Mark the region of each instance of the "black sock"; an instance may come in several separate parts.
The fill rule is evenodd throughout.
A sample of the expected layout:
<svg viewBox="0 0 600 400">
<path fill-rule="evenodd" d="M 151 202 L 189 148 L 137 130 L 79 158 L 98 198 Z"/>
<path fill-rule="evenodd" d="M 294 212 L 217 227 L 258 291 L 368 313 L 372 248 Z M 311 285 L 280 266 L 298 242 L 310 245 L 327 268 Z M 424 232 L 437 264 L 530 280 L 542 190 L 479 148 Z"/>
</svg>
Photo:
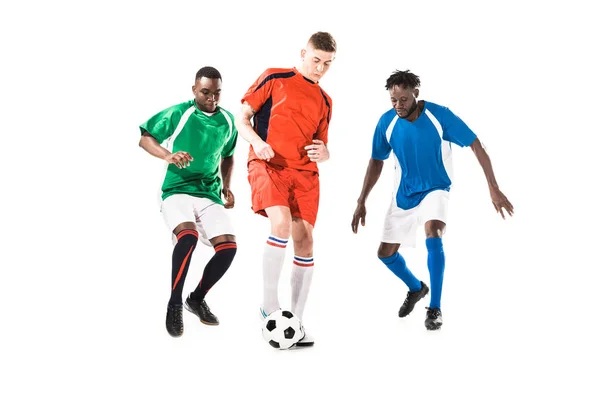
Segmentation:
<svg viewBox="0 0 600 400">
<path fill-rule="evenodd" d="M 174 248 L 172 258 L 172 273 L 171 296 L 169 301 L 169 305 L 182 305 L 182 292 L 185 280 L 192 256 L 193 251 L 195 248 L 198 241 L 198 233 L 196 230 L 188 229 L 183 229 L 177 236 L 178 241 Z"/>
<path fill-rule="evenodd" d="M 228 269 L 232 262 L 237 250 L 237 246 L 235 242 L 225 242 L 217 244 L 214 248 L 216 253 L 209 261 L 205 267 L 202 278 L 198 286 L 191 295 L 192 298 L 199 301 L 203 299 L 207 293 L 222 277 Z"/>
</svg>

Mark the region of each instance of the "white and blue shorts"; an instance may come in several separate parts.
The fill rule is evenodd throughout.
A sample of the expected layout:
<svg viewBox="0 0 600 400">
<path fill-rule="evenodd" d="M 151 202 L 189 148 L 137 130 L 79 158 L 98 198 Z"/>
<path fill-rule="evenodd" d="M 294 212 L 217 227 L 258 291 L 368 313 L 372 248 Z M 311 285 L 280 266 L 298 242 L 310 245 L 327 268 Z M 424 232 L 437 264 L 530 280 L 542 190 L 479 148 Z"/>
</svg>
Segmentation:
<svg viewBox="0 0 600 400">
<path fill-rule="evenodd" d="M 449 196 L 449 192 L 444 190 L 436 190 L 427 194 L 420 203 L 416 207 L 406 210 L 397 207 L 395 196 L 393 198 L 385 217 L 382 237 L 381 242 L 388 243 L 400 244 L 404 247 L 415 247 L 417 234 L 417 229 L 428 221 L 433 220 L 437 220 L 447 223 Z"/>
</svg>

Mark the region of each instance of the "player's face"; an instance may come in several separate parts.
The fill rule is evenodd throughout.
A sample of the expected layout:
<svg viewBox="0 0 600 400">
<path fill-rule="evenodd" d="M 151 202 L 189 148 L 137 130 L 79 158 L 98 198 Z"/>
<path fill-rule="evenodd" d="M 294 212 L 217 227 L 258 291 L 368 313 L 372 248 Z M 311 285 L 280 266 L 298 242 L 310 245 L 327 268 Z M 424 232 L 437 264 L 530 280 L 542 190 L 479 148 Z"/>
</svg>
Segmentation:
<svg viewBox="0 0 600 400">
<path fill-rule="evenodd" d="M 300 72 L 307 78 L 317 83 L 325 74 L 328 70 L 335 57 L 335 53 L 316 49 L 309 43 L 306 49 L 301 50 L 302 64 L 302 69 Z"/>
<path fill-rule="evenodd" d="M 192 88 L 194 95 L 196 104 L 199 109 L 205 112 L 209 112 L 210 113 L 215 111 L 218 104 L 221 92 L 221 79 L 211 79 L 206 77 L 202 77 L 196 81 L 194 86 Z"/>
<path fill-rule="evenodd" d="M 416 98 L 418 94 L 418 89 L 406 88 L 403 86 L 393 86 L 389 91 L 390 95 L 391 103 L 397 114 L 401 118 L 406 118 L 413 113 L 417 105 Z"/>
</svg>

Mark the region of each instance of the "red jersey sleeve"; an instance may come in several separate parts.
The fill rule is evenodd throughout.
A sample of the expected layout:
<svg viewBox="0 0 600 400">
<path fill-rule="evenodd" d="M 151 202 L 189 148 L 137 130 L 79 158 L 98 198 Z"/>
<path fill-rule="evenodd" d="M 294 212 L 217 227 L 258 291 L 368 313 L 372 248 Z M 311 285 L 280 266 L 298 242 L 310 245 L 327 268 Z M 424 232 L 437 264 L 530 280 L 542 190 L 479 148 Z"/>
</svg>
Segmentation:
<svg viewBox="0 0 600 400">
<path fill-rule="evenodd" d="M 246 102 L 250 105 L 255 112 L 258 112 L 271 95 L 271 91 L 273 86 L 273 79 L 268 79 L 273 73 L 273 69 L 267 69 L 261 75 L 250 87 L 246 93 L 241 100 L 242 104 Z"/>
</svg>

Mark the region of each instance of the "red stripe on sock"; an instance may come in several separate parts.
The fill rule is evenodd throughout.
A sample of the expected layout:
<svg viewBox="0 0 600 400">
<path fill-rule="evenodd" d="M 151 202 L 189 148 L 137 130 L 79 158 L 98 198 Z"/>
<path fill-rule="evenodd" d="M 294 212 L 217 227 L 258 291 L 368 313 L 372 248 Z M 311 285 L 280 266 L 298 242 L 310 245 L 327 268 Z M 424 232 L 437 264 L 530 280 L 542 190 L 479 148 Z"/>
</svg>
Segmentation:
<svg viewBox="0 0 600 400">
<path fill-rule="evenodd" d="M 178 240 L 185 235 L 190 234 L 198 238 L 198 233 L 196 230 L 190 229 L 183 229 L 177 236 L 177 240 Z"/>
<path fill-rule="evenodd" d="M 178 283 L 181 277 L 183 271 L 188 259 L 190 256 L 194 248 L 194 246 L 192 246 L 185 257 L 182 263 L 178 272 L 178 274 L 174 283 L 173 286 L 172 290 L 174 290 Z"/>
<path fill-rule="evenodd" d="M 224 244 L 219 244 L 214 247 L 215 252 L 221 251 L 226 249 L 237 248 L 237 247 L 236 243 L 222 243 Z"/>
<path fill-rule="evenodd" d="M 285 248 L 286 246 L 286 245 L 278 243 L 267 241 L 267 245 L 268 244 L 275 247 L 281 248 Z"/>
<path fill-rule="evenodd" d="M 298 266 L 303 267 L 312 267 L 314 266 L 314 262 L 309 264 L 304 264 L 300 263 L 295 260 L 294 261 L 293 263 Z"/>
</svg>

